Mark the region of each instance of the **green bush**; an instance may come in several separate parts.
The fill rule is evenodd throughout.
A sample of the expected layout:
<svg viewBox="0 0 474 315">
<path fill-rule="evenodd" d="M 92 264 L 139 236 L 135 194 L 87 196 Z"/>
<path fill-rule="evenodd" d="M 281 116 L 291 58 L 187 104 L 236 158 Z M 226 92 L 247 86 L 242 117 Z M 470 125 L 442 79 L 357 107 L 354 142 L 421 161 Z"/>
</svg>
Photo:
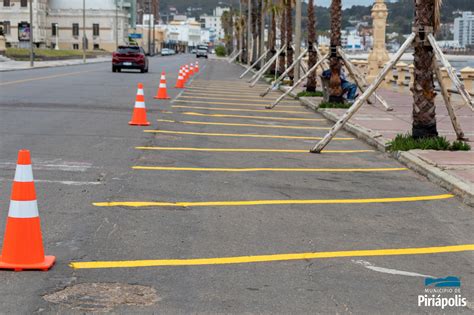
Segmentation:
<svg viewBox="0 0 474 315">
<path fill-rule="evenodd" d="M 462 151 L 469 151 L 471 148 L 469 144 L 465 142 L 461 141 L 456 141 L 452 142 L 448 141 L 445 137 L 436 137 L 422 138 L 414 139 L 411 135 L 407 134 L 403 135 L 399 134 L 393 140 L 388 143 L 388 150 L 392 152 L 397 151 L 406 151 L 415 149 L 428 150 L 439 150 Z"/>
<path fill-rule="evenodd" d="M 64 58 L 72 58 L 76 57 L 78 58 L 82 57 L 82 50 L 65 50 L 43 49 L 34 49 L 35 59 L 39 60 L 51 58 L 59 59 Z M 29 59 L 30 51 L 29 49 L 17 48 L 7 48 L 5 55 L 10 58 L 18 60 L 25 60 Z M 87 57 L 92 57 L 100 55 L 105 55 L 109 53 L 98 50 L 99 51 L 87 51 L 86 54 Z"/>
<path fill-rule="evenodd" d="M 319 108 L 350 108 L 352 104 L 346 103 L 338 103 L 326 102 L 322 102 L 321 104 L 320 102 Z"/>
<path fill-rule="evenodd" d="M 224 46 L 217 46 L 215 49 L 216 55 L 220 57 L 222 57 L 226 56 L 226 50 Z"/>
<path fill-rule="evenodd" d="M 317 91 L 311 92 L 303 91 L 297 94 L 297 98 L 304 97 L 321 97 L 323 96 L 323 92 L 321 91 Z"/>
</svg>

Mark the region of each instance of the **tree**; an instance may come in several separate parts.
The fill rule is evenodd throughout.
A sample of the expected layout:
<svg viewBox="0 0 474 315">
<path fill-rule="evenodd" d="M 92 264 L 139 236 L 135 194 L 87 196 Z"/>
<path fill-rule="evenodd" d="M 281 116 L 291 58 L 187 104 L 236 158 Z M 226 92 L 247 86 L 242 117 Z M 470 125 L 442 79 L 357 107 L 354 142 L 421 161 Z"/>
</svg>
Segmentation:
<svg viewBox="0 0 474 315">
<path fill-rule="evenodd" d="M 293 50 L 292 46 L 293 38 L 292 15 L 292 1 L 294 0 L 283 0 L 285 1 L 286 25 L 286 41 L 287 45 L 286 50 L 287 50 L 286 55 L 287 53 L 286 60 L 286 66 L 289 67 L 292 65 L 293 61 Z M 295 70 L 291 69 L 288 74 L 291 84 L 291 86 L 294 78 L 294 71 Z"/>
<path fill-rule="evenodd" d="M 309 0 L 308 3 L 307 13 L 308 15 L 308 26 L 307 24 L 308 30 L 307 29 L 308 37 L 308 69 L 312 68 L 317 62 L 317 54 L 315 49 L 313 48 L 316 43 L 316 25 L 314 11 L 314 5 L 313 0 Z M 316 78 L 316 69 L 308 77 L 306 87 L 306 92 L 315 92 L 317 83 Z"/>
<path fill-rule="evenodd" d="M 281 0 L 282 14 L 281 12 L 280 19 L 280 43 L 282 48 L 285 44 L 286 42 L 286 15 L 283 11 L 284 5 L 284 1 L 286 0 Z M 280 54 L 278 58 L 278 73 L 280 76 L 284 72 L 286 68 L 285 64 L 286 56 L 284 49 Z"/>
<path fill-rule="evenodd" d="M 413 138 L 434 137 L 438 135 L 436 123 L 435 106 L 434 102 L 436 94 L 434 90 L 434 55 L 433 48 L 429 45 L 424 29 L 429 33 L 431 29 L 435 31 L 439 28 L 440 22 L 440 4 L 441 0 L 415 0 L 415 18 L 414 25 L 418 32 L 414 44 L 414 83 L 411 90 L 413 94 L 413 113 L 412 134 Z"/>
<path fill-rule="evenodd" d="M 341 0 L 332 0 L 330 9 L 331 15 L 331 24 L 330 53 L 330 65 L 331 75 L 329 85 L 329 101 L 331 102 L 342 103 L 343 101 L 340 75 L 342 66 L 340 58 L 337 52 L 337 48 L 341 46 L 341 33 L 342 13 L 342 9 Z"/>
<path fill-rule="evenodd" d="M 233 12 L 231 9 L 230 11 L 226 11 L 222 14 L 221 19 L 221 23 L 223 28 L 224 34 L 224 39 L 225 45 L 227 52 L 227 54 L 230 54 L 233 50 L 233 39 L 234 33 Z"/>
<path fill-rule="evenodd" d="M 267 61 L 268 60 L 275 56 L 276 52 L 276 33 L 277 29 L 276 25 L 277 21 L 277 17 L 279 17 L 281 12 L 281 8 L 279 4 L 275 3 L 274 0 L 267 0 L 266 7 L 269 12 L 270 12 L 271 16 L 271 23 L 268 35 L 267 49 L 270 51 Z M 270 67 L 268 72 L 273 75 L 276 71 L 276 66 L 277 62 L 274 62 Z"/>
</svg>

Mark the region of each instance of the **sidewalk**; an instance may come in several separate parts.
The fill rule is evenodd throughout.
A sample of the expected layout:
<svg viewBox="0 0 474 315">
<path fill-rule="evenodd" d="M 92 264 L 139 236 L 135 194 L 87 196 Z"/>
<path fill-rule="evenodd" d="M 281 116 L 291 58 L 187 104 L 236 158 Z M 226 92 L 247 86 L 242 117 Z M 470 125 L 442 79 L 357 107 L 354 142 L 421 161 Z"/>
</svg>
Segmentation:
<svg viewBox="0 0 474 315">
<path fill-rule="evenodd" d="M 370 144 L 385 152 L 387 143 L 398 134 L 411 133 L 411 115 L 413 99 L 408 89 L 396 89 L 382 88 L 377 91 L 395 110 L 388 112 L 380 104 L 372 105 L 365 104 L 350 120 L 344 128 Z M 459 151 L 455 152 L 426 150 L 414 150 L 406 152 L 399 152 L 392 154 L 395 158 L 412 169 L 425 176 L 432 181 L 460 196 L 467 205 L 474 205 L 474 151 Z M 462 128 L 472 148 L 474 149 L 474 113 L 462 101 L 458 95 L 452 95 L 453 105 Z M 437 126 L 439 134 L 451 140 L 455 140 L 456 136 L 440 93 L 439 92 L 436 101 Z M 314 98 L 302 98 L 301 102 L 306 106 L 315 110 L 335 123 L 347 109 L 317 109 L 322 98 Z"/>
<path fill-rule="evenodd" d="M 40 68 L 59 67 L 63 66 L 78 65 L 83 64 L 83 60 L 81 59 L 60 60 L 52 61 L 35 61 L 33 68 L 30 67 L 30 61 L 16 61 L 3 57 L 0 60 L 0 72 L 22 70 L 24 70 Z M 108 57 L 90 58 L 86 60 L 86 64 L 94 63 L 107 62 L 111 61 L 111 56 L 106 56 Z"/>
</svg>

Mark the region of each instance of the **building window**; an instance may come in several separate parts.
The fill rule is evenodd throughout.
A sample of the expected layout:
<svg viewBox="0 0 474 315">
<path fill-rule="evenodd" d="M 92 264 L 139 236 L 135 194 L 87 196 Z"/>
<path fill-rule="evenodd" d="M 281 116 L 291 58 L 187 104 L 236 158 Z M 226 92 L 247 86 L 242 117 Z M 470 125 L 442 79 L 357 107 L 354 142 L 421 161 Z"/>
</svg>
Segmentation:
<svg viewBox="0 0 474 315">
<path fill-rule="evenodd" d="M 28 0 L 22 0 L 20 1 L 21 7 L 27 7 L 28 5 Z"/>
<path fill-rule="evenodd" d="M 4 21 L 3 24 L 3 31 L 5 35 L 10 35 L 11 31 L 11 26 L 10 21 Z"/>
<path fill-rule="evenodd" d="M 52 23 L 51 29 L 52 31 L 52 36 L 60 35 L 58 33 L 58 23 Z"/>
<path fill-rule="evenodd" d="M 72 28 L 72 35 L 75 36 L 79 36 L 79 24 L 77 23 L 73 23 Z"/>
<path fill-rule="evenodd" d="M 93 46 L 94 50 L 99 50 L 100 48 L 99 44 L 94 44 Z"/>
<path fill-rule="evenodd" d="M 3 0 L 3 6 L 5 7 L 9 7 L 10 5 L 10 0 Z"/>
<path fill-rule="evenodd" d="M 79 44 L 73 44 L 73 48 L 74 50 L 78 50 L 79 48 Z"/>
<path fill-rule="evenodd" d="M 99 36 L 99 24 L 93 24 L 93 36 Z"/>
</svg>

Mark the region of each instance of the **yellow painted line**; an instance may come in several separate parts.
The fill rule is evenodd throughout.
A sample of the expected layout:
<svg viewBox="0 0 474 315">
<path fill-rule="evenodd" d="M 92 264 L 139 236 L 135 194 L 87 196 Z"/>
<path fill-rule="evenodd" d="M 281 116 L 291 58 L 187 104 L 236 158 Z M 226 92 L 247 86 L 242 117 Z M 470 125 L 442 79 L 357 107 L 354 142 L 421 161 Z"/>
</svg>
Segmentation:
<svg viewBox="0 0 474 315">
<path fill-rule="evenodd" d="M 69 76 L 79 74 L 87 73 L 97 71 L 95 70 L 90 70 L 86 71 L 82 71 L 65 73 L 47 76 L 38 77 L 25 79 L 12 81 L 9 81 L 1 83 L 0 82 L 0 86 L 12 85 L 13 84 L 29 82 L 33 81 L 50 79 L 55 78 Z"/>
<path fill-rule="evenodd" d="M 248 134 L 239 134 L 215 133 L 193 132 L 178 131 L 160 130 L 144 130 L 144 132 L 149 133 L 177 134 L 184 135 L 206 136 L 229 137 L 240 137 L 261 138 L 265 138 L 288 139 L 294 139 L 315 140 L 320 140 L 323 138 L 321 137 L 297 136 L 290 136 L 270 135 Z M 347 141 L 354 140 L 354 138 L 338 138 L 336 137 L 331 140 L 343 141 Z"/>
<path fill-rule="evenodd" d="M 313 118 L 290 118 L 286 117 L 264 116 L 253 116 L 239 115 L 217 114 L 207 114 L 191 112 L 185 112 L 181 113 L 184 115 L 199 116 L 214 117 L 233 118 L 242 118 L 272 120 L 277 120 L 298 121 L 326 121 L 325 119 Z"/>
<path fill-rule="evenodd" d="M 211 265 L 241 264 L 250 263 L 277 262 L 286 261 L 316 259 L 359 257 L 390 256 L 433 254 L 474 251 L 474 244 L 464 244 L 462 245 L 440 246 L 434 247 L 383 249 L 356 250 L 342 251 L 318 252 L 295 253 L 285 254 L 275 254 L 248 256 L 205 258 L 175 259 L 143 260 L 107 261 L 72 262 L 68 265 L 75 269 L 123 268 L 149 267 L 168 266 L 188 266 Z"/>
<path fill-rule="evenodd" d="M 254 97 L 259 99 L 263 99 L 264 98 L 260 97 L 258 92 L 213 92 L 197 90 L 185 90 L 182 95 L 187 95 L 192 96 L 190 95 L 205 96 L 211 95 L 214 96 L 228 96 L 233 97 L 231 96 L 238 97 L 243 96 Z M 290 97 L 288 97 L 285 99 L 294 101 L 296 100 Z M 274 94 L 280 94 L 282 93 L 274 91 Z"/>
<path fill-rule="evenodd" d="M 218 97 L 212 96 L 214 95 L 202 96 L 188 96 L 183 94 L 176 100 L 185 99 L 206 99 L 213 100 L 242 101 L 249 101 L 259 103 L 269 103 L 272 101 L 265 100 L 261 98 L 243 98 L 245 97 L 238 98 Z M 295 104 L 297 102 L 289 100 L 288 100 L 286 101 L 281 101 L 284 103 L 291 103 Z"/>
<path fill-rule="evenodd" d="M 135 148 L 139 150 L 145 150 L 168 151 L 187 151 L 210 152 L 240 152 L 255 153 L 259 152 L 264 153 L 309 153 L 309 150 L 302 150 L 280 149 L 264 149 L 242 148 L 204 148 L 182 147 L 150 147 L 140 146 Z M 375 152 L 375 150 L 323 150 L 322 153 L 364 153 Z"/>
<path fill-rule="evenodd" d="M 177 105 L 173 105 L 172 108 L 177 108 L 196 109 L 200 109 L 214 111 L 228 111 L 249 112 L 270 112 L 270 110 L 268 109 L 246 109 L 228 108 L 224 108 L 204 107 L 193 106 Z M 301 114 L 307 114 L 310 112 L 306 111 L 297 111 L 287 110 L 289 111 L 281 110 L 271 110 L 271 112 L 280 113 L 287 113 L 294 114 L 292 113 Z"/>
<path fill-rule="evenodd" d="M 174 103 L 179 102 L 183 103 L 202 104 L 226 105 L 237 106 L 237 107 L 241 106 L 246 107 L 253 107 L 264 108 L 264 104 L 246 103 L 240 103 L 220 102 L 199 101 L 193 100 L 185 100 L 177 99 L 173 101 Z M 278 107 L 281 108 L 301 108 L 301 106 L 297 105 L 282 105 Z M 265 111 L 269 112 L 269 109 Z"/>
<path fill-rule="evenodd" d="M 169 171 L 188 171 L 211 172 L 382 172 L 405 171 L 409 169 L 405 168 L 339 168 L 207 168 L 185 167 L 175 167 L 153 166 L 133 166 L 132 169 L 139 170 L 146 170 Z"/>
<path fill-rule="evenodd" d="M 330 127 L 319 127 L 299 126 L 295 126 L 275 125 L 253 124 L 226 123 L 220 122 L 210 122 L 188 121 L 177 121 L 169 120 L 157 119 L 158 122 L 163 122 L 180 123 L 184 124 L 203 125 L 209 125 L 232 126 L 250 127 L 267 128 L 285 129 L 312 130 L 330 130 Z"/>
<path fill-rule="evenodd" d="M 358 199 L 326 199 L 292 200 L 261 200 L 239 201 L 219 201 L 197 202 L 166 202 L 144 201 L 128 201 L 106 202 L 101 202 L 93 203 L 94 206 L 101 207 L 184 207 L 205 207 L 228 206 L 246 206 L 269 205 L 285 205 L 308 204 L 359 204 L 382 203 L 414 202 L 419 201 L 428 201 L 448 199 L 455 196 L 451 194 L 444 194 L 440 195 L 421 196 L 407 197 L 380 198 Z"/>
<path fill-rule="evenodd" d="M 197 90 L 206 91 L 210 93 L 217 92 L 225 92 L 229 91 L 236 92 L 244 92 L 251 93 L 249 92 L 258 93 L 263 92 L 264 89 L 258 89 L 258 88 L 253 90 L 249 88 L 225 88 L 207 87 L 189 87 L 191 88 L 187 88 L 187 90 Z"/>
</svg>

